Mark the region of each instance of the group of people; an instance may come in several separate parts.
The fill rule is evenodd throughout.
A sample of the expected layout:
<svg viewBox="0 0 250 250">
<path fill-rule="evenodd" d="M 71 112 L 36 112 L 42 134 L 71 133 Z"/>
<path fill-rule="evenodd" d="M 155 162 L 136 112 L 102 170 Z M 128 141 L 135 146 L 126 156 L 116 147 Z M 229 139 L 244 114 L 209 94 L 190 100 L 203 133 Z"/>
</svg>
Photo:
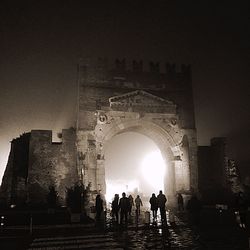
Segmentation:
<svg viewBox="0 0 250 250">
<path fill-rule="evenodd" d="M 137 220 L 140 215 L 141 207 L 143 204 L 140 195 L 137 195 L 135 200 L 131 194 L 127 197 L 124 191 L 120 199 L 119 194 L 115 194 L 111 204 L 112 211 L 111 209 L 112 216 L 118 224 L 119 220 L 121 225 L 123 222 L 128 223 L 128 218 L 131 214 L 133 206 L 135 206 L 135 211 Z M 157 212 L 159 208 L 162 223 L 166 223 L 166 206 L 167 198 L 160 189 L 158 196 L 153 193 L 149 200 L 150 206 L 151 212 L 152 210 L 153 221 L 156 221 L 157 217 Z M 189 212 L 191 221 L 196 224 L 198 221 L 199 213 L 201 209 L 201 204 L 194 194 L 187 203 L 187 211 Z M 98 222 L 101 218 L 101 215 L 103 211 L 103 201 L 99 193 L 96 197 L 96 206 L 95 204 L 96 212 L 96 219 Z M 177 194 L 178 211 L 184 211 L 184 205 L 183 198 L 181 194 Z"/>
<path fill-rule="evenodd" d="M 125 192 L 123 192 L 121 198 L 119 198 L 119 194 L 115 194 L 114 198 L 111 204 L 112 208 L 112 214 L 117 222 L 119 221 L 119 211 L 120 213 L 120 222 L 122 225 L 123 221 L 124 219 L 126 225 L 128 220 L 128 215 L 131 216 L 132 208 L 135 204 L 136 210 L 136 214 L 139 215 L 140 215 L 140 207 L 143 206 L 142 200 L 138 194 L 134 201 L 132 195 L 129 195 L 127 198 Z"/>
<path fill-rule="evenodd" d="M 143 205 L 142 201 L 139 195 L 137 195 L 135 199 L 130 194 L 127 198 L 125 193 L 123 191 L 121 199 L 118 194 L 115 194 L 114 198 L 111 204 L 112 206 L 112 214 L 117 222 L 119 221 L 119 211 L 120 213 L 120 223 L 121 225 L 125 219 L 125 224 L 127 224 L 128 220 L 128 216 L 130 216 L 131 215 L 132 207 L 135 206 L 135 211 L 137 220 L 140 214 L 141 208 Z M 161 217 L 162 221 L 166 221 L 166 213 L 165 206 L 167 199 L 165 195 L 160 191 L 158 196 L 157 196 L 153 193 L 149 201 L 150 205 L 150 209 L 152 210 L 154 220 L 156 220 L 158 207 L 160 209 Z"/>
</svg>

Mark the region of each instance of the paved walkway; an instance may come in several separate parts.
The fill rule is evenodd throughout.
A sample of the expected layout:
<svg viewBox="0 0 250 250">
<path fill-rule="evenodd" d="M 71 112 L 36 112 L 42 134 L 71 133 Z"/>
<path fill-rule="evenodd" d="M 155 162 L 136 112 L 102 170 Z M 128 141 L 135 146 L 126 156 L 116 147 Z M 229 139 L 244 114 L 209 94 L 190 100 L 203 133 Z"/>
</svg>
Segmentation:
<svg viewBox="0 0 250 250">
<path fill-rule="evenodd" d="M 190 228 L 186 222 L 184 216 L 175 216 L 175 225 L 161 225 L 159 216 L 156 223 L 145 224 L 145 214 L 142 213 L 137 224 L 134 216 L 131 217 L 127 227 L 118 225 L 112 219 L 108 214 L 107 219 L 105 223 L 101 223 L 94 225 L 74 225 L 46 226 L 35 226 L 33 236 L 28 248 L 30 250 L 39 250 L 80 249 L 169 249 L 192 249 L 196 250 L 203 249 L 213 250 L 248 249 L 248 236 L 247 232 L 237 227 L 226 226 L 222 223 L 216 226 L 201 226 L 198 231 Z M 5 248 L 8 249 L 22 249 L 20 248 Z"/>
</svg>

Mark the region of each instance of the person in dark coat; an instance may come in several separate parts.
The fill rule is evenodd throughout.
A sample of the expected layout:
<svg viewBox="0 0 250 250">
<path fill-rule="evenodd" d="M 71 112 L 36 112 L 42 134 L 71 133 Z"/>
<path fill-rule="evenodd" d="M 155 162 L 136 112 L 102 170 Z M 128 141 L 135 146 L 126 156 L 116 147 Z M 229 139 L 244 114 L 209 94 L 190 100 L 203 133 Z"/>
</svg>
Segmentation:
<svg viewBox="0 0 250 250">
<path fill-rule="evenodd" d="M 95 205 L 96 209 L 96 219 L 98 222 L 101 218 L 101 215 L 103 211 L 103 199 L 102 201 L 101 197 L 99 193 L 96 197 L 96 201 Z"/>
<path fill-rule="evenodd" d="M 153 220 L 156 220 L 157 216 L 157 212 L 158 208 L 157 198 L 155 194 L 156 193 L 153 193 L 149 201 L 150 203 L 150 208 L 153 214 Z"/>
<path fill-rule="evenodd" d="M 119 202 L 120 214 L 120 224 L 124 223 L 123 222 L 124 217 L 125 219 L 125 224 L 127 224 L 128 220 L 129 203 L 129 199 L 126 196 L 125 192 L 122 193 L 122 199 L 121 197 Z"/>
<path fill-rule="evenodd" d="M 161 220 L 162 222 L 166 222 L 166 206 L 165 208 L 167 199 L 166 197 L 162 192 L 160 189 L 158 196 L 157 197 L 158 208 L 159 206 L 161 216 Z"/>
<path fill-rule="evenodd" d="M 137 197 L 135 199 L 136 213 L 138 217 L 140 214 L 140 207 L 143 206 L 142 200 L 141 199 L 139 195 L 137 195 Z"/>
<path fill-rule="evenodd" d="M 239 219 L 239 226 L 243 228 L 246 228 L 246 220 L 248 207 L 248 203 L 246 198 L 245 197 L 243 192 L 241 191 L 237 194 L 236 201 L 236 213 L 238 213 Z"/>
<path fill-rule="evenodd" d="M 200 213 L 202 208 L 202 204 L 200 200 L 199 200 L 195 194 L 194 193 L 190 199 L 187 203 L 187 207 L 186 207 L 189 214 L 189 220 L 192 226 L 198 226 L 200 221 Z"/>
<path fill-rule="evenodd" d="M 134 205 L 134 200 L 132 196 L 133 195 L 129 195 L 128 200 L 129 198 L 129 216 L 131 216 L 132 208 Z"/>
<path fill-rule="evenodd" d="M 114 198 L 112 202 L 112 214 L 115 218 L 115 219 L 118 224 L 118 218 L 119 220 L 118 216 L 119 210 L 119 194 L 115 194 Z"/>
<path fill-rule="evenodd" d="M 177 195 L 178 211 L 180 212 L 184 211 L 184 203 L 182 195 L 179 193 Z"/>
</svg>

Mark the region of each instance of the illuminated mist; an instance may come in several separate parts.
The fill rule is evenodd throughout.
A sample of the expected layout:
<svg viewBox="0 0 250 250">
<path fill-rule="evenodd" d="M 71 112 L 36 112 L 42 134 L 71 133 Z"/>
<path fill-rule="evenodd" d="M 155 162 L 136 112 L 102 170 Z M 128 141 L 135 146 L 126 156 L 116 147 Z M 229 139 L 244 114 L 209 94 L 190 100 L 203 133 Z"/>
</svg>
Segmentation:
<svg viewBox="0 0 250 250">
<path fill-rule="evenodd" d="M 120 197 L 122 192 L 131 193 L 135 195 L 138 193 L 146 199 L 153 193 L 158 193 L 160 189 L 163 189 L 163 182 L 165 167 L 160 151 L 156 144 L 149 138 L 141 134 L 133 132 L 126 132 L 112 138 L 105 150 L 105 159 L 106 183 L 107 187 L 106 192 L 106 198 L 109 203 L 111 201 L 115 193 L 119 193 Z"/>
</svg>

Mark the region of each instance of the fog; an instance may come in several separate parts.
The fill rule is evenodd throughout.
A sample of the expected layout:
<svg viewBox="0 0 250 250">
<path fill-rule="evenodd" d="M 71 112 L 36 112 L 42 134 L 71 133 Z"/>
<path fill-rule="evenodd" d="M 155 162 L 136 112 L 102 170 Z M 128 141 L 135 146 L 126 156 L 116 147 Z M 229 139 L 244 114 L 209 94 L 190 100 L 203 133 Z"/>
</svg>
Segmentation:
<svg viewBox="0 0 250 250">
<path fill-rule="evenodd" d="M 141 134 L 133 132 L 125 132 L 112 138 L 105 149 L 105 164 L 107 191 L 106 199 L 109 200 L 117 193 L 121 196 L 122 192 L 137 194 L 138 193 L 142 196 L 148 197 L 153 193 L 158 193 L 159 189 L 163 189 L 163 181 L 165 166 L 162 167 L 162 158 L 159 149 L 153 140 Z"/>
</svg>

